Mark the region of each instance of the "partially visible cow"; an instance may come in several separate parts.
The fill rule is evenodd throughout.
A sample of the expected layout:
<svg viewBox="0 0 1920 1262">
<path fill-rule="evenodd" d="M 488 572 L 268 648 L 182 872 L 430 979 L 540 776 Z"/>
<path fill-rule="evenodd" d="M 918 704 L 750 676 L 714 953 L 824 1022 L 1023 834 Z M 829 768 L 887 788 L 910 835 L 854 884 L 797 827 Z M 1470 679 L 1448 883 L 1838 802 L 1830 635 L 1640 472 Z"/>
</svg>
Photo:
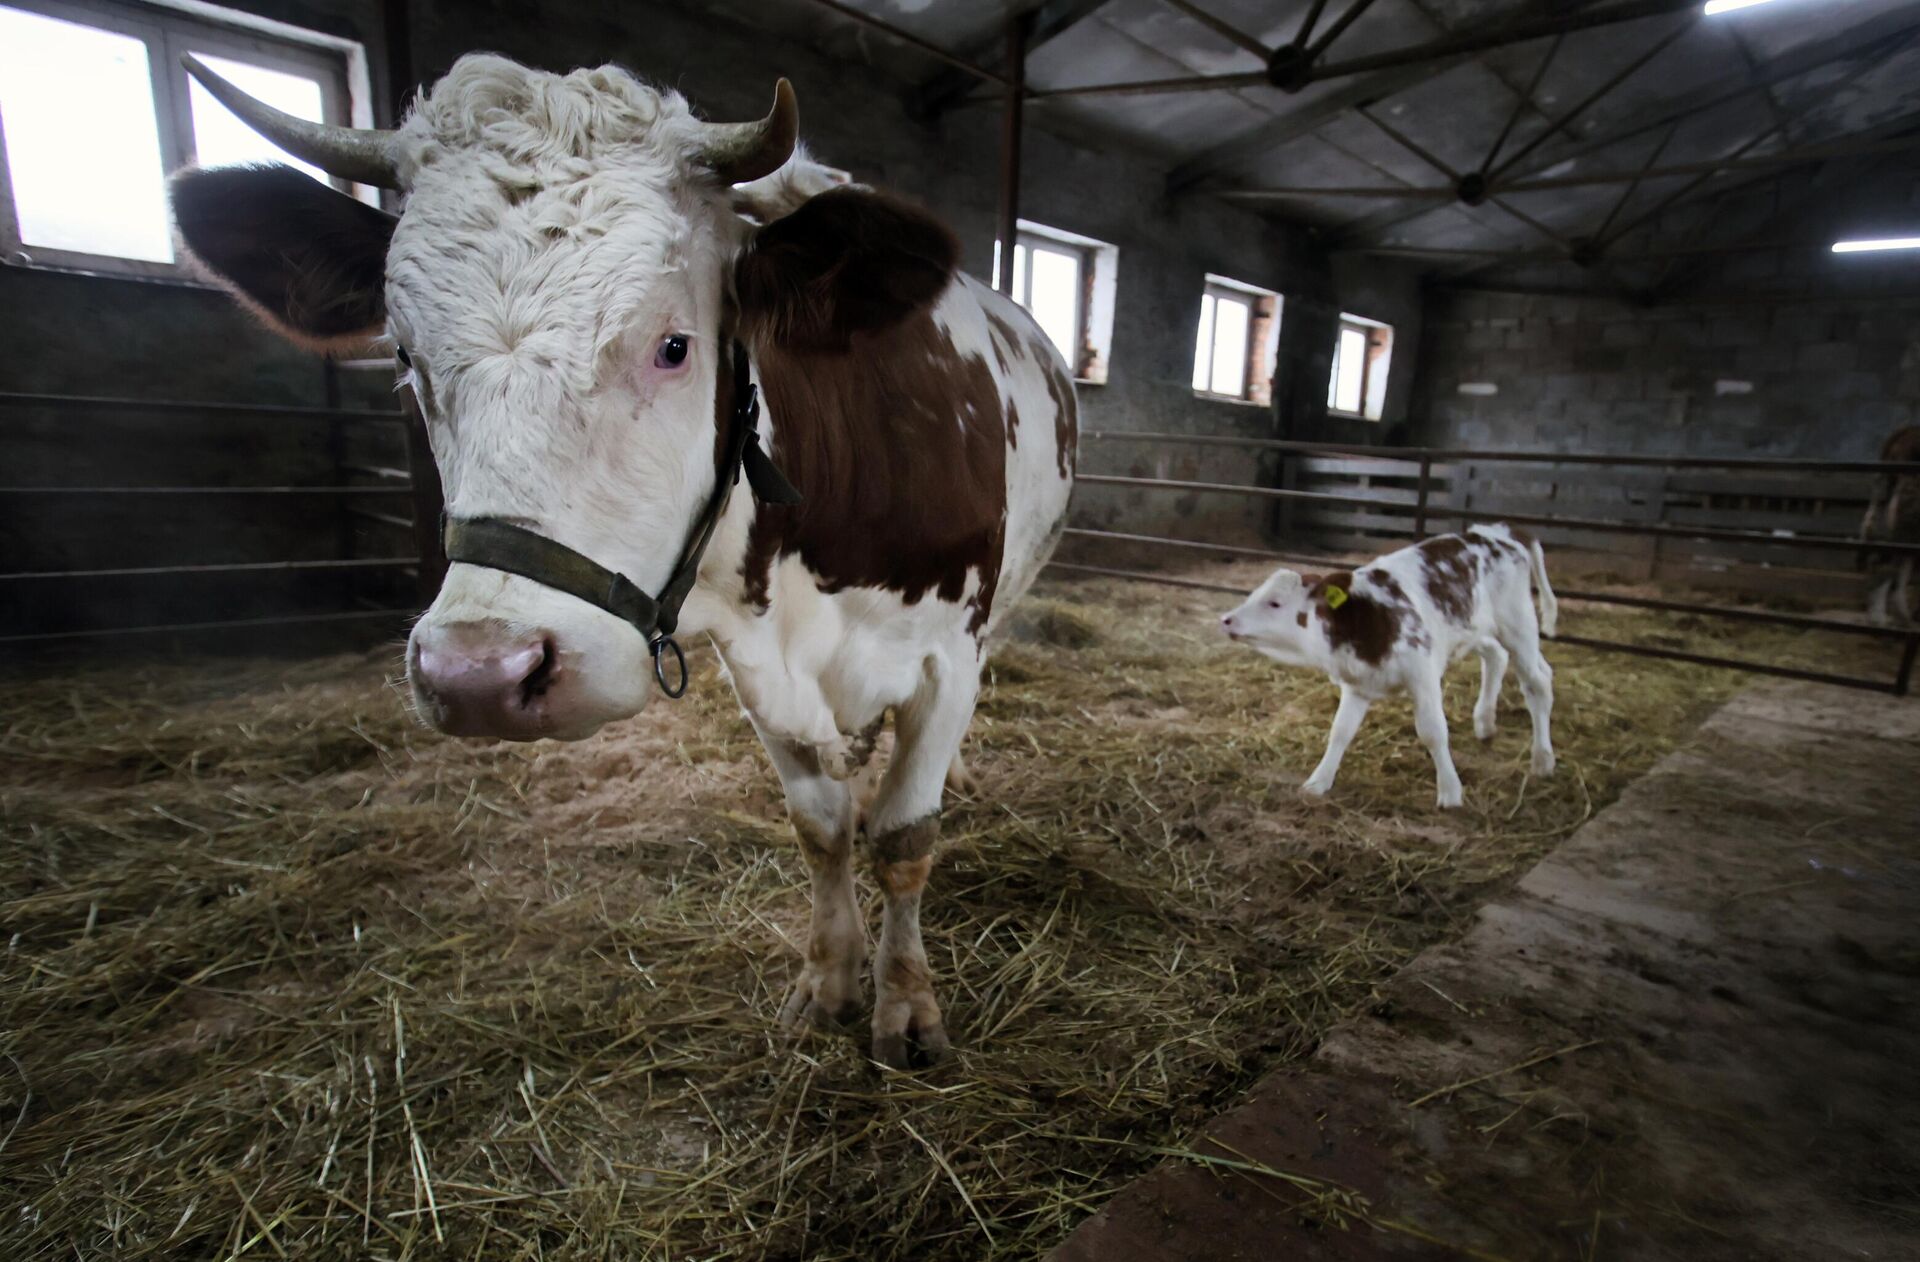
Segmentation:
<svg viewBox="0 0 1920 1262">
<path fill-rule="evenodd" d="M 1920 543 L 1920 474 L 1887 474 L 1877 480 L 1860 529 L 1861 540 L 1912 544 Z M 1868 612 L 1873 622 L 1884 624 L 1894 620 L 1909 624 L 1915 621 L 1912 590 L 1914 559 L 1911 555 L 1890 558 L 1883 578 L 1869 553 L 1870 581 Z M 1884 462 L 1920 463 L 1920 426 L 1907 426 L 1893 432 L 1884 443 L 1878 459 Z"/>
<path fill-rule="evenodd" d="M 1484 740 L 1493 736 L 1499 691 L 1511 658 L 1532 722 L 1532 771 L 1550 775 L 1556 762 L 1548 730 L 1553 697 L 1551 668 L 1539 650 L 1539 636 L 1555 634 L 1557 610 L 1540 543 L 1503 524 L 1435 537 L 1387 555 L 1355 571 L 1308 577 L 1282 567 L 1220 622 L 1228 636 L 1283 664 L 1317 668 L 1340 685 L 1341 695 L 1325 754 L 1301 788 L 1319 796 L 1330 790 L 1346 750 L 1372 703 L 1401 688 L 1411 693 L 1417 734 L 1435 762 L 1439 806 L 1461 806 L 1463 789 L 1450 755 L 1440 681 L 1451 662 L 1470 651 L 1482 660 L 1482 683 L 1474 714 L 1475 735 Z M 1538 618 L 1530 592 L 1535 583 L 1540 593 Z"/>
<path fill-rule="evenodd" d="M 642 709 L 654 692 L 644 616 L 620 617 L 608 607 L 666 608 L 675 574 L 690 578 L 676 633 L 708 634 L 780 777 L 814 890 L 811 940 L 784 1018 L 804 1024 L 846 1020 L 857 1008 L 868 939 L 852 876 L 857 811 L 848 784 L 888 709 L 895 714 L 897 745 L 864 821 L 885 906 L 874 965 L 873 1055 L 894 1067 L 948 1048 L 918 923 L 945 780 L 965 781 L 960 755 L 990 637 L 1042 567 L 1063 526 L 1075 455 L 1076 408 L 1071 375 L 1037 325 L 1016 304 L 956 271 L 956 239 L 929 213 L 796 159 L 797 106 L 785 80 L 766 119 L 737 125 L 702 122 L 678 93 L 656 89 L 611 66 L 556 76 L 489 55 L 469 55 L 423 94 L 395 133 L 320 126 L 280 115 L 193 63 L 188 68 L 224 102 L 292 154 L 344 178 L 406 191 L 405 212 L 391 217 L 282 166 L 187 172 L 174 181 L 175 216 L 192 255 L 274 325 L 312 346 L 349 347 L 389 338 L 428 427 L 451 521 L 508 533 L 575 577 L 618 571 L 605 599 L 491 559 L 455 564 L 410 638 L 407 669 L 420 715 L 457 736 L 578 739 Z M 729 491 L 750 377 L 766 404 L 759 433 L 802 502 Z"/>
</svg>

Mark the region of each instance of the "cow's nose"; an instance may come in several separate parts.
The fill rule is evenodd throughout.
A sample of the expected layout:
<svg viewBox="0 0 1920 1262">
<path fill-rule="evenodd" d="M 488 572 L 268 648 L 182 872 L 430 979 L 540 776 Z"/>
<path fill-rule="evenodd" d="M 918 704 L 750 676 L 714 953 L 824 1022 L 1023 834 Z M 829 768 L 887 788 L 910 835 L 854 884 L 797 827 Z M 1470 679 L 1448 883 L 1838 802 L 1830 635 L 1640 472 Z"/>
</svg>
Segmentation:
<svg viewBox="0 0 1920 1262">
<path fill-rule="evenodd" d="M 434 727 L 451 735 L 530 740 L 545 735 L 550 723 L 546 695 L 558 675 L 557 656 L 551 635 L 541 630 L 518 632 L 495 620 L 418 627 L 413 639 L 410 673 L 426 717 Z"/>
</svg>

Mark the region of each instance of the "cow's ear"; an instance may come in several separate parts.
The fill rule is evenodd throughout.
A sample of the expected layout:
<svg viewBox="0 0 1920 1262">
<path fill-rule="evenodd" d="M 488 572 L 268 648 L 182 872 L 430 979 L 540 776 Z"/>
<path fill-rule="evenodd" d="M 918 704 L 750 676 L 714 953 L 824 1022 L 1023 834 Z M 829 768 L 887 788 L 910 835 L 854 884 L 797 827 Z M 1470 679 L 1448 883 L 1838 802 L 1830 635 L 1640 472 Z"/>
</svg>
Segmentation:
<svg viewBox="0 0 1920 1262">
<path fill-rule="evenodd" d="M 949 284 L 958 260 L 959 246 L 952 232 L 930 213 L 899 199 L 861 188 L 839 188 L 814 196 L 793 212 L 759 229 L 736 267 L 736 289 L 745 330 L 797 350 L 844 351 L 855 334 L 880 331 L 933 304 Z"/>
<path fill-rule="evenodd" d="M 321 350 L 349 350 L 380 334 L 385 322 L 384 292 L 385 260 L 397 218 L 331 189 L 290 166 L 266 165 L 188 170 L 171 181 L 172 204 L 181 239 L 199 265 L 281 333 L 295 341 Z"/>
</svg>

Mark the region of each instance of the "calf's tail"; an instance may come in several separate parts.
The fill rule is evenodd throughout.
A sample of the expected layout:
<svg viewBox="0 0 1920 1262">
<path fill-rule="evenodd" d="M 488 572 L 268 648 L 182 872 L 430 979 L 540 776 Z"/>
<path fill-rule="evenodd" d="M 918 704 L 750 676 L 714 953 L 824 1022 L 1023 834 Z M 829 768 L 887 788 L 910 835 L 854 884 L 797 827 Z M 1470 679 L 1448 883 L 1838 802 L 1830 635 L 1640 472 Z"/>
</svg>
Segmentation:
<svg viewBox="0 0 1920 1262">
<path fill-rule="evenodd" d="M 1536 537 L 1529 542 L 1529 550 L 1532 575 L 1538 596 L 1540 630 L 1545 637 L 1553 638 L 1557 633 L 1558 602 L 1549 582 L 1543 548 Z"/>
</svg>

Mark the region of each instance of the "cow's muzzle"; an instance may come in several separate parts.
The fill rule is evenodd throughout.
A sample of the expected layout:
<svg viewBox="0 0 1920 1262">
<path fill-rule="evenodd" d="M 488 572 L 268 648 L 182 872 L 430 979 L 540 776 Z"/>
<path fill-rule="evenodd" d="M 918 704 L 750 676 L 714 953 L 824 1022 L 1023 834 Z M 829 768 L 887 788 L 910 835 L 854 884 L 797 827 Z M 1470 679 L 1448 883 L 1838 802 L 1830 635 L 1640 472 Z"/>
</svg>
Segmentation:
<svg viewBox="0 0 1920 1262">
<path fill-rule="evenodd" d="M 418 627 L 412 641 L 409 674 L 423 717 L 435 728 L 450 735 L 529 740 L 556 734 L 556 706 L 551 695 L 564 681 L 559 652 L 551 633 L 538 630 L 516 634 L 505 622 L 488 620 Z"/>
</svg>

